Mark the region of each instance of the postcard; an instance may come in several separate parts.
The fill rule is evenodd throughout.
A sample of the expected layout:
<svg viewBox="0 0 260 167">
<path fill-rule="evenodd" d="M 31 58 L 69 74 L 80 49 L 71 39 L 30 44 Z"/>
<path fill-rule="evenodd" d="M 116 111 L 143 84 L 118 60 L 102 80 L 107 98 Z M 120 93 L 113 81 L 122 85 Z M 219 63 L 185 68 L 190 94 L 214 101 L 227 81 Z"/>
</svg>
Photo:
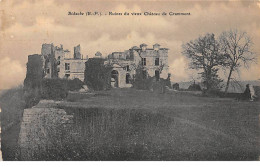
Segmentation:
<svg viewBox="0 0 260 167">
<path fill-rule="evenodd" d="M 1 138 L 0 156 L 2 161 L 258 161 L 260 157 L 259 137 L 260 117 L 259 113 L 260 109 L 260 1 L 199 1 L 195 0 L 185 1 L 131 1 L 47 0 L 0 0 L 0 110 Z"/>
</svg>

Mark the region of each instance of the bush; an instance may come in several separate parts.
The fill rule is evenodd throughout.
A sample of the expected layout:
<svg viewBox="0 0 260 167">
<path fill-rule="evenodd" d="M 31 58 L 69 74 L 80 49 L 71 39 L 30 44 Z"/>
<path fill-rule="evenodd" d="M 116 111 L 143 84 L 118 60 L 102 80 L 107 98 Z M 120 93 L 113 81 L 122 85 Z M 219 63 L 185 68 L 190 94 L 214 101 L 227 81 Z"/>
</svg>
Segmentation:
<svg viewBox="0 0 260 167">
<path fill-rule="evenodd" d="M 179 85 L 180 84 L 176 83 L 172 85 L 172 89 L 177 90 L 181 89 L 179 87 Z"/>
<path fill-rule="evenodd" d="M 133 83 L 133 87 L 137 89 L 144 90 L 150 90 L 152 89 L 153 81 L 154 78 L 150 77 L 144 79 L 142 78 L 137 78 Z"/>
<path fill-rule="evenodd" d="M 24 91 L 24 98 L 26 106 L 26 108 L 30 108 L 30 107 L 34 106 L 39 103 L 41 97 L 41 93 L 39 89 L 40 88 L 36 88 L 32 89 L 28 89 Z"/>
<path fill-rule="evenodd" d="M 68 91 L 77 91 L 82 88 L 83 84 L 84 83 L 77 78 L 76 78 L 72 80 L 62 79 L 57 78 L 55 79 L 43 79 L 42 83 L 41 94 L 41 98 L 45 99 L 60 100 L 64 99 L 67 97 L 68 93 Z"/>
<path fill-rule="evenodd" d="M 169 73 L 167 79 L 160 78 L 159 81 L 156 81 L 156 77 L 155 76 L 153 77 L 149 76 L 147 72 L 143 66 L 139 65 L 136 70 L 135 81 L 134 79 L 133 86 L 134 88 L 142 90 L 150 90 L 154 92 L 161 93 L 165 93 L 165 89 L 167 85 L 170 89 L 171 87 L 170 77 L 171 75 Z"/>
<path fill-rule="evenodd" d="M 188 87 L 188 90 L 191 91 L 201 91 L 201 89 L 200 85 L 194 83 Z"/>
<path fill-rule="evenodd" d="M 147 72 L 144 68 L 143 66 L 139 65 L 136 70 L 135 81 L 134 79 L 133 86 L 134 88 L 144 90 L 151 90 L 152 88 L 154 78 L 155 79 L 154 77 L 150 77 Z"/>
<path fill-rule="evenodd" d="M 77 91 L 81 89 L 84 84 L 80 79 L 76 78 L 72 80 L 68 80 L 67 85 L 69 91 Z"/>
<path fill-rule="evenodd" d="M 42 87 L 41 96 L 43 99 L 49 99 L 58 100 L 66 98 L 68 91 L 67 85 L 67 81 L 64 79 L 44 79 L 42 83 Z"/>
</svg>

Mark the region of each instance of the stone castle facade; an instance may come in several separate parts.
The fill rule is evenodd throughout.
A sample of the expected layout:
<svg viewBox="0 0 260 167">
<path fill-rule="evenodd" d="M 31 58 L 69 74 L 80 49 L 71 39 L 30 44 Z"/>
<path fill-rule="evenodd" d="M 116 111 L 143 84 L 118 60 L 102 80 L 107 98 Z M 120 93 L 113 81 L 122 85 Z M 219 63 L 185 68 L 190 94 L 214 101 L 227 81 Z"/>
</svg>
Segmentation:
<svg viewBox="0 0 260 167">
<path fill-rule="evenodd" d="M 55 46 L 52 44 L 43 44 L 42 46 L 41 53 L 42 57 L 44 60 L 43 69 L 44 67 L 45 78 L 52 78 L 56 77 L 63 78 L 71 79 L 78 78 L 82 81 L 84 81 L 84 77 L 85 63 L 87 60 L 87 58 L 84 59 L 83 56 L 80 51 L 80 45 L 74 47 L 74 52 L 73 57 L 69 50 L 65 50 L 62 45 L 53 47 Z"/>
<path fill-rule="evenodd" d="M 113 68 L 111 72 L 111 86 L 123 88 L 132 87 L 132 82 L 135 78 L 137 68 L 142 67 L 143 72 L 145 77 L 154 77 L 157 82 L 162 78 L 166 79 L 168 76 L 168 48 L 161 48 L 159 44 L 154 44 L 152 48 L 148 48 L 146 44 L 141 44 L 140 47 L 135 46 L 123 52 L 114 52 L 106 57 L 104 58 L 100 52 L 97 52 L 93 58 L 97 58 L 104 59 L 104 64 L 109 64 Z M 88 58 L 83 58 L 81 51 L 80 45 L 74 47 L 74 51 L 73 55 L 69 50 L 63 48 L 63 45 L 57 46 L 52 45 L 54 44 L 48 44 L 44 43 L 46 44 L 42 44 L 41 54 L 40 56 L 42 60 L 42 67 L 44 75 L 44 78 L 63 78 L 72 79 L 77 78 L 84 82 L 85 61 L 88 61 Z"/>
<path fill-rule="evenodd" d="M 113 65 L 113 69 L 111 73 L 111 87 L 131 87 L 132 85 L 130 81 L 135 79 L 136 69 L 141 66 L 143 70 L 145 77 L 155 77 L 156 81 L 159 81 L 160 77 L 166 79 L 168 76 L 168 48 L 160 48 L 160 44 L 154 44 L 152 48 L 147 48 L 147 44 L 141 44 L 140 47 L 135 46 L 123 52 L 114 52 L 108 56 L 107 60 L 107 64 Z"/>
</svg>

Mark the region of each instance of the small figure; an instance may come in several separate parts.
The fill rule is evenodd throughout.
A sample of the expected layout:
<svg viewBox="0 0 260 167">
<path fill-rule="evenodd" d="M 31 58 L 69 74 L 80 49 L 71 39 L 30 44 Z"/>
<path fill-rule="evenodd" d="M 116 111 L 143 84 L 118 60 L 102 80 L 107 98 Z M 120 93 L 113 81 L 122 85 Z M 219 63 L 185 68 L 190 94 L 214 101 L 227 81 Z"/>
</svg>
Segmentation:
<svg viewBox="0 0 260 167">
<path fill-rule="evenodd" d="M 243 94 L 242 95 L 242 99 L 246 100 L 250 100 L 251 98 L 250 90 L 249 85 L 248 83 L 246 86 L 246 88 Z"/>
<path fill-rule="evenodd" d="M 256 97 L 255 91 L 253 85 L 249 84 L 250 96 L 250 101 L 254 101 L 254 100 Z"/>
</svg>

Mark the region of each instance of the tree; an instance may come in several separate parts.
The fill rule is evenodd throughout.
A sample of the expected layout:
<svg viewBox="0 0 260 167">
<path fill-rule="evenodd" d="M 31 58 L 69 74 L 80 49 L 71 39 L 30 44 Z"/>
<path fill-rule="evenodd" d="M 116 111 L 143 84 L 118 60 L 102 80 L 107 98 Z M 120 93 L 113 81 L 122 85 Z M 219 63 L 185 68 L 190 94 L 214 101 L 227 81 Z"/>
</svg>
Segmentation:
<svg viewBox="0 0 260 167">
<path fill-rule="evenodd" d="M 219 78 L 218 74 L 217 74 L 219 69 L 217 68 L 213 68 L 211 69 L 211 73 L 212 74 L 208 75 L 204 72 L 201 73 L 201 76 L 203 80 L 203 85 L 205 86 L 209 85 L 211 90 L 217 90 L 217 91 L 221 89 L 224 86 L 221 84 L 223 81 L 223 80 Z"/>
<path fill-rule="evenodd" d="M 225 68 L 229 69 L 229 72 L 225 89 L 225 93 L 227 92 L 233 72 L 239 70 L 240 67 L 244 65 L 247 69 L 249 67 L 249 63 L 255 60 L 254 54 L 252 50 L 253 43 L 249 35 L 245 32 L 240 31 L 236 30 L 230 30 L 222 33 L 219 40 L 221 45 L 221 50 L 225 55 L 227 57 L 226 61 L 224 65 Z"/>
<path fill-rule="evenodd" d="M 215 89 L 221 81 L 218 77 L 217 73 L 218 69 L 218 67 L 222 65 L 225 61 L 225 56 L 221 54 L 220 53 L 220 46 L 218 42 L 215 38 L 215 34 L 207 34 L 204 36 L 200 37 L 197 39 L 193 41 L 188 42 L 187 44 L 183 45 L 183 52 L 182 52 L 187 58 L 191 59 L 190 68 L 199 70 L 201 69 L 204 71 L 200 73 L 202 77 L 203 81 L 207 91 L 213 89 Z"/>
<path fill-rule="evenodd" d="M 99 58 L 90 58 L 85 64 L 84 83 L 91 89 L 96 90 L 94 91 L 105 90 L 110 89 L 111 85 L 111 76 L 112 66 L 104 64 L 105 59 Z"/>
</svg>

